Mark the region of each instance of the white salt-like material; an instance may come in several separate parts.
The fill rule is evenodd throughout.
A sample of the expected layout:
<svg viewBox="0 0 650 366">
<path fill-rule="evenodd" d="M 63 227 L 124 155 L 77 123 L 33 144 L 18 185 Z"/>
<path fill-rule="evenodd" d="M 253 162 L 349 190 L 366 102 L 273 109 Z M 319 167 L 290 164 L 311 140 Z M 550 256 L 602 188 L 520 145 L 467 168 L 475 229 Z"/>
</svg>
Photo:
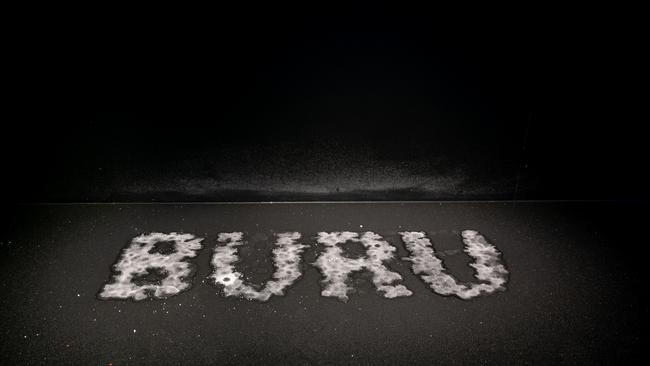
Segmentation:
<svg viewBox="0 0 650 366">
<path fill-rule="evenodd" d="M 378 235 L 372 232 L 365 232 L 360 239 L 357 232 L 318 232 L 318 242 L 326 246 L 325 250 L 313 264 L 318 268 L 324 277 L 322 281 L 324 287 L 321 293 L 322 296 L 335 297 L 342 301 L 349 301 L 348 292 L 353 289 L 347 283 L 350 276 L 354 271 L 369 270 L 373 275 L 373 282 L 378 292 L 382 292 L 384 297 L 388 298 L 403 297 L 412 295 L 411 291 L 403 285 L 390 285 L 395 282 L 402 279 L 401 275 L 388 269 L 383 262 L 394 259 L 396 248 L 385 241 Z M 366 250 L 365 257 L 353 259 L 343 256 L 343 250 L 339 245 L 348 242 L 361 242 Z"/>
<path fill-rule="evenodd" d="M 399 232 L 411 256 L 403 259 L 412 262 L 412 269 L 414 273 L 419 275 L 436 293 L 443 295 L 454 295 L 462 299 L 469 299 L 484 294 L 488 294 L 500 290 L 504 290 L 508 272 L 500 260 L 500 252 L 475 230 L 466 230 L 461 233 L 465 247 L 464 251 L 475 260 L 469 265 L 475 269 L 475 278 L 486 283 L 459 284 L 456 279 L 447 273 L 440 259 L 436 257 L 432 244 L 423 232 Z"/>
<path fill-rule="evenodd" d="M 266 301 L 273 295 L 283 296 L 285 289 L 293 284 L 302 274 L 300 270 L 301 254 L 307 246 L 296 242 L 301 238 L 301 234 L 297 232 L 278 233 L 273 254 L 274 265 L 276 269 L 273 275 L 273 280 L 268 281 L 260 291 L 244 282 L 242 273 L 236 271 L 234 264 L 239 260 L 237 246 L 244 245 L 242 232 L 233 232 L 231 233 L 220 233 L 217 242 L 226 244 L 215 246 L 212 262 L 213 272 L 210 277 L 218 284 L 223 286 L 224 295 L 240 297 L 251 300 Z"/>
<path fill-rule="evenodd" d="M 123 250 L 117 262 L 113 267 L 114 274 L 111 283 L 105 284 L 99 295 L 100 299 L 125 299 L 132 298 L 137 301 L 145 299 L 150 295 L 155 298 L 166 298 L 177 294 L 191 287 L 190 277 L 194 270 L 195 265 L 184 260 L 195 257 L 198 250 L 202 248 L 201 242 L 204 238 L 197 238 L 191 234 L 179 234 L 174 232 L 167 234 L 155 232 L 150 234 L 144 234 L 134 238 L 129 246 Z M 166 276 L 157 283 L 138 284 L 134 282 L 135 277 L 148 275 L 151 270 L 156 270 Z M 155 252 L 150 253 L 154 248 L 155 244 L 160 242 L 173 242 L 173 252 L 166 254 Z"/>
</svg>

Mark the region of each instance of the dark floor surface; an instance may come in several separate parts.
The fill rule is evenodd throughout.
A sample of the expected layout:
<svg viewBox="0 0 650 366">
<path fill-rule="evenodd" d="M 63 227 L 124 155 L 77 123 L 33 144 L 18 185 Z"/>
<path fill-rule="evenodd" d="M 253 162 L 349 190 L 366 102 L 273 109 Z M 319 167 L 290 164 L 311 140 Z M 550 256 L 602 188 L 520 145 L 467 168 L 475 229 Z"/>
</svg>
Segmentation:
<svg viewBox="0 0 650 366">
<path fill-rule="evenodd" d="M 422 203 L 347 203 L 20 205 L 3 207 L 7 225 L 1 235 L 0 364 L 86 365 L 335 364 L 622 364 L 641 354 L 640 346 L 647 329 L 648 305 L 644 288 L 647 204 L 602 202 L 506 202 Z M 348 303 L 320 296 L 320 273 L 311 265 L 320 249 L 313 239 L 318 231 L 374 231 L 398 248 L 398 258 L 408 254 L 397 234 L 401 230 L 426 231 L 439 252 L 462 248 L 459 231 L 467 229 L 480 230 L 501 252 L 511 276 L 506 291 L 468 301 L 436 295 L 412 273 L 406 263 L 396 259 L 390 266 L 403 275 L 405 284 L 415 293 L 410 298 L 386 299 L 376 294 L 372 285 L 361 276 L 355 277 L 357 289 Z M 191 289 L 167 300 L 103 301 L 96 297 L 121 249 L 136 235 L 157 231 L 182 231 L 206 238 L 196 260 L 197 269 Z M 272 270 L 270 251 L 273 232 L 300 231 L 308 248 L 304 254 L 303 277 L 282 297 L 275 297 L 265 303 L 223 297 L 218 289 L 208 283 L 209 263 L 218 232 L 243 231 L 251 243 L 250 251 L 242 249 L 243 262 L 239 268 L 255 283 L 266 282 Z M 443 258 L 449 271 L 462 280 L 472 279 L 468 257 L 461 253 Z"/>
</svg>

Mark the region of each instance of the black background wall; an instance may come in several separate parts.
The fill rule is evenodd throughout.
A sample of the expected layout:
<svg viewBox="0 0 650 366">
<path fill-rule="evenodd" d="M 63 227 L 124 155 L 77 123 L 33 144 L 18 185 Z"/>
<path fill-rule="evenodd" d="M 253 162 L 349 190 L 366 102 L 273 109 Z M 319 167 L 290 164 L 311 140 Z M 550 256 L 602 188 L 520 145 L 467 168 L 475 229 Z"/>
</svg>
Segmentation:
<svg viewBox="0 0 650 366">
<path fill-rule="evenodd" d="M 635 67 L 640 65 L 635 22 L 614 14 L 596 15 L 586 12 L 525 13 L 502 20 L 480 16 L 449 22 L 447 11 L 426 11 L 417 16 L 387 17 L 369 12 L 347 17 L 276 16 L 232 18 L 226 10 L 215 18 L 183 24 L 151 14 L 127 20 L 96 15 L 62 21 L 50 18 L 45 26 L 16 28 L 9 38 L 16 51 L 11 53 L 11 93 L 6 102 L 18 111 L 4 120 L 2 152 L 4 201 L 24 202 L 79 201 L 145 201 L 415 199 L 647 199 L 646 183 L 642 178 L 644 146 L 640 114 L 633 112 L 642 101 L 634 86 L 641 77 Z"/>
</svg>

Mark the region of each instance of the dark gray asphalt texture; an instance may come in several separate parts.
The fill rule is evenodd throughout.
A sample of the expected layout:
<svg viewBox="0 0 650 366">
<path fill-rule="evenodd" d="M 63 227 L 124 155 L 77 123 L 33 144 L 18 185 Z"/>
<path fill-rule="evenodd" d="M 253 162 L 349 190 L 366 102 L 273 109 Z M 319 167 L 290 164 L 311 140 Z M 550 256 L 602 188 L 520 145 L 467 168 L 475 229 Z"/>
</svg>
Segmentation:
<svg viewBox="0 0 650 366">
<path fill-rule="evenodd" d="M 2 231 L 0 269 L 0 364 L 84 365 L 339 364 L 586 364 L 623 363 L 637 356 L 647 328 L 648 310 L 644 269 L 647 236 L 643 234 L 646 203 L 553 203 L 513 202 L 421 203 L 357 203 L 20 205 L 3 207 L 7 227 Z M 407 298 L 385 299 L 377 294 L 365 274 L 354 278 L 357 290 L 347 303 L 320 296 L 320 274 L 311 264 L 321 250 L 314 237 L 318 231 L 375 231 L 396 247 L 400 258 L 408 254 L 397 234 L 401 230 L 426 231 L 450 272 L 462 280 L 472 280 L 468 256 L 453 249 L 462 249 L 460 230 L 477 229 L 501 251 L 511 276 L 506 291 L 467 301 L 434 294 L 400 259 L 391 264 L 415 295 Z M 167 300 L 123 301 L 101 301 L 96 295 L 111 273 L 110 269 L 121 250 L 136 235 L 155 231 L 192 233 L 204 238 L 204 247 L 193 261 L 197 266 L 191 289 Z M 208 283 L 210 257 L 219 232 L 243 231 L 251 246 L 241 249 L 242 263 L 237 267 L 256 283 L 264 283 L 272 272 L 270 252 L 274 232 L 299 231 L 308 246 L 303 259 L 303 277 L 282 297 L 273 297 L 265 303 L 223 297 L 219 289 Z"/>
</svg>

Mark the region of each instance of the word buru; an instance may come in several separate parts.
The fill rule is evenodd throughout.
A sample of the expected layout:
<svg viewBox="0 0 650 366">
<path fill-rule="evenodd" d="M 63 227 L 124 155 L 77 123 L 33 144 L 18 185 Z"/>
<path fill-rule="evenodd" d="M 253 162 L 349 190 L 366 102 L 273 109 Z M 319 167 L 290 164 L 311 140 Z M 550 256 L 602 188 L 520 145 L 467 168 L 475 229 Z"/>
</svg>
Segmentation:
<svg viewBox="0 0 650 366">
<path fill-rule="evenodd" d="M 105 300 L 125 300 L 130 298 L 137 301 L 149 298 L 160 299 L 176 295 L 190 288 L 195 265 L 187 260 L 196 257 L 204 239 L 193 235 L 172 232 L 143 234 L 132 239 L 130 245 L 123 250 L 113 268 L 111 282 L 104 285 L 98 296 Z M 323 275 L 321 295 L 347 301 L 352 290 L 349 279 L 354 271 L 369 271 L 372 275 L 372 281 L 378 293 L 387 298 L 407 297 L 414 293 L 401 283 L 402 278 L 400 274 L 389 269 L 386 265 L 395 259 L 395 247 L 373 232 L 360 233 L 345 231 L 341 232 L 318 232 L 317 242 L 325 246 L 324 250 L 311 265 L 315 266 Z M 401 238 L 410 255 L 402 260 L 410 261 L 413 273 L 419 276 L 437 294 L 467 299 L 504 290 L 508 277 L 508 272 L 501 260 L 501 253 L 478 232 L 473 230 L 466 230 L 461 233 L 465 253 L 474 260 L 471 264 L 480 283 L 460 283 L 444 269 L 442 260 L 437 257 L 432 244 L 424 232 L 400 231 Z M 301 277 L 301 254 L 310 246 L 301 243 L 301 234 L 297 232 L 276 233 L 276 241 L 272 252 L 275 270 L 271 279 L 262 286 L 255 286 L 246 282 L 242 273 L 237 271 L 236 264 L 239 260 L 238 247 L 245 245 L 243 232 L 219 233 L 211 262 L 212 272 L 209 278 L 212 283 L 222 288 L 225 296 L 239 297 L 263 302 L 269 300 L 273 295 L 283 296 L 288 288 Z M 351 258 L 344 256 L 343 246 L 347 243 L 361 243 L 366 253 L 361 258 Z"/>
</svg>

